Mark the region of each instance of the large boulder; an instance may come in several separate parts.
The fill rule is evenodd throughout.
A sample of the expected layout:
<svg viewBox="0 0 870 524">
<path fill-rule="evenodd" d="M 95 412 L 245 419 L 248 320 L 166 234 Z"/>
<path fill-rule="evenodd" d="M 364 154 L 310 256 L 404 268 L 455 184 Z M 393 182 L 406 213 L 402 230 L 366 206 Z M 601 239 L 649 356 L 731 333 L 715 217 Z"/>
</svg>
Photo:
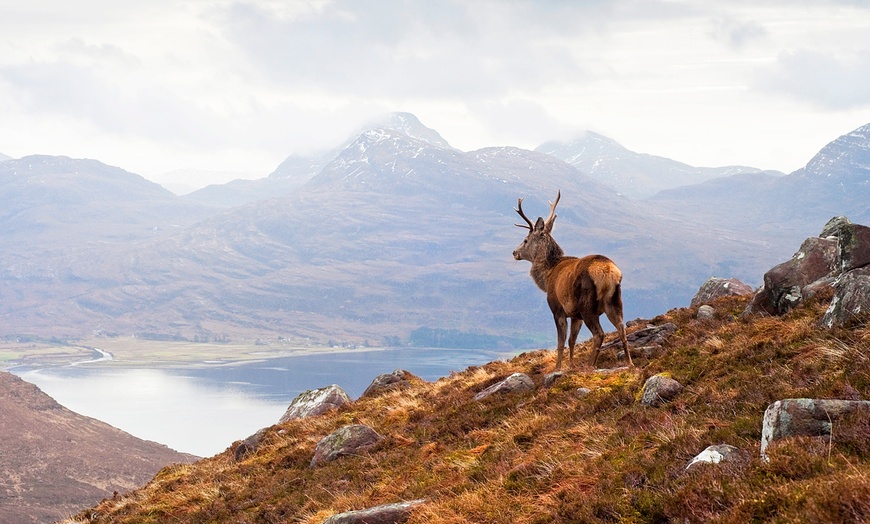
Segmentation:
<svg viewBox="0 0 870 524">
<path fill-rule="evenodd" d="M 340 428 L 319 441 L 315 449 L 315 454 L 310 463 L 311 467 L 332 461 L 342 456 L 353 455 L 366 451 L 376 445 L 384 438 L 368 425 L 355 424 Z"/>
<path fill-rule="evenodd" d="M 492 385 L 475 395 L 474 400 L 480 401 L 493 395 L 498 395 L 510 393 L 526 392 L 534 390 L 534 381 L 527 375 L 523 373 L 515 373 Z"/>
<path fill-rule="evenodd" d="M 297 396 L 291 403 L 286 411 L 279 421 L 279 423 L 284 423 L 291 420 L 319 415 L 342 406 L 351 402 L 351 400 L 344 390 L 337 385 L 331 385 L 324 388 L 315 389 L 306 391 Z"/>
<path fill-rule="evenodd" d="M 835 237 L 839 237 L 841 230 L 852 223 L 846 216 L 835 216 L 829 220 L 823 228 L 819 236 L 822 238 Z"/>
<path fill-rule="evenodd" d="M 794 254 L 791 260 L 782 263 L 769 270 L 764 276 L 764 283 L 760 292 L 766 293 L 768 302 L 773 309 L 772 314 L 783 314 L 797 306 L 803 299 L 803 288 L 832 274 L 837 268 L 837 249 L 838 241 L 832 238 L 811 237 L 805 240 L 798 251 Z"/>
<path fill-rule="evenodd" d="M 764 414 L 763 421 L 761 443 L 761 456 L 766 459 L 766 450 L 772 442 L 784 438 L 796 436 L 831 436 L 832 425 L 846 415 L 859 411 L 870 413 L 870 401 L 796 398 L 777 401 L 767 407 Z"/>
<path fill-rule="evenodd" d="M 323 524 L 400 524 L 406 522 L 410 516 L 412 508 L 425 502 L 426 501 L 422 499 L 398 503 L 386 504 L 362 510 L 350 511 L 334 515 L 323 522 Z"/>
<path fill-rule="evenodd" d="M 410 380 L 416 377 L 405 370 L 397 369 L 391 373 L 383 374 L 376 377 L 363 393 L 361 398 L 376 396 L 384 392 L 395 389 L 406 387 L 410 385 Z"/>
<path fill-rule="evenodd" d="M 657 407 L 674 398 L 683 390 L 683 385 L 677 381 L 665 375 L 658 374 L 649 378 L 645 383 L 642 392 L 640 402 L 642 405 L 650 407 Z"/>
<path fill-rule="evenodd" d="M 838 265 L 839 272 L 846 272 L 870 265 L 870 227 L 857 224 L 850 224 L 842 226 L 839 231 L 837 251 Z"/>
<path fill-rule="evenodd" d="M 848 327 L 866 321 L 870 316 L 870 267 L 865 267 L 852 270 L 840 276 L 834 285 L 835 294 L 826 312 L 822 318 L 821 323 L 824 327 L 830 328 L 839 327 Z"/>
<path fill-rule="evenodd" d="M 711 277 L 701 286 L 696 294 L 691 301 L 690 306 L 695 307 L 710 303 L 718 298 L 729 296 L 740 296 L 754 294 L 754 288 L 735 278 L 729 278 Z"/>
</svg>

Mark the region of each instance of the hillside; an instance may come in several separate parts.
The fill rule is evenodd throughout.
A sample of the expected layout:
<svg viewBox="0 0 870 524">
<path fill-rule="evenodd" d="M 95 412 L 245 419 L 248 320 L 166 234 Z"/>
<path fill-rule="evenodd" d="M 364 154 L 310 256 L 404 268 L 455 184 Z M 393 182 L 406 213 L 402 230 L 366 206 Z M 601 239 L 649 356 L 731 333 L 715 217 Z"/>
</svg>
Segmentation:
<svg viewBox="0 0 870 524">
<path fill-rule="evenodd" d="M 411 512 L 409 523 L 711 522 L 866 522 L 870 517 L 870 440 L 865 417 L 854 425 L 835 425 L 830 437 L 786 439 L 767 448 L 767 462 L 759 457 L 763 413 L 770 403 L 787 397 L 865 399 L 870 395 L 870 329 L 865 325 L 846 330 L 822 331 L 817 325 L 827 305 L 824 300 L 810 301 L 782 317 L 762 316 L 738 320 L 748 300 L 740 297 L 716 300 L 712 320 L 698 320 L 695 308 L 675 309 L 648 322 L 653 325 L 675 324 L 676 331 L 659 350 L 636 350 L 636 369 L 593 370 L 583 363 L 548 387 L 541 384 L 554 365 L 554 352 L 536 351 L 455 374 L 430 384 L 413 379 L 410 386 L 359 400 L 324 415 L 289 421 L 269 428 L 253 451 L 244 456 L 236 444 L 223 453 L 192 465 L 165 468 L 146 487 L 78 514 L 75 523 L 210 522 L 292 522 L 318 524 L 334 513 L 391 503 L 424 499 Z M 369 450 L 310 467 L 316 444 L 326 435 L 348 424 L 367 424 L 385 438 Z M 657 373 L 672 377 L 686 387 L 672 401 L 653 407 L 640 404 L 644 382 Z M 528 373 L 535 382 L 535 390 L 474 400 L 477 393 L 514 372 Z M 736 459 L 687 469 L 687 464 L 706 447 L 719 443 L 737 447 Z M 603 367 L 619 366 L 611 352 L 607 352 Z M 628 330 L 633 333 L 647 325 L 643 321 Z M 579 358 L 589 358 L 588 346 Z"/>
<path fill-rule="evenodd" d="M 190 462 L 194 457 L 174 451 L 160 444 L 142 440 L 97 420 L 77 414 L 65 408 L 34 386 L 9 373 L 0 372 L 0 411 L 2 418 L 0 429 L 2 472 L 0 479 L 0 522 L 45 522 L 59 520 L 118 491 L 124 492 L 144 483 L 163 467 L 170 464 Z"/>
</svg>

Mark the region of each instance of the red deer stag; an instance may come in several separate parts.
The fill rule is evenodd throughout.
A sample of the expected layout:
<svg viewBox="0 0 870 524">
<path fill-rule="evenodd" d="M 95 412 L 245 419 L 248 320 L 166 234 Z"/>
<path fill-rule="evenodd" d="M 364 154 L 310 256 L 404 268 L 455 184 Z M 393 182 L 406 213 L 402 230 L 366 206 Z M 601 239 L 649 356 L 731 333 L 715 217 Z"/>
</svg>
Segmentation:
<svg viewBox="0 0 870 524">
<path fill-rule="evenodd" d="M 555 370 L 560 370 L 569 318 L 571 319 L 568 341 L 569 353 L 569 365 L 573 367 L 574 346 L 580 329 L 584 321 L 592 333 L 594 354 L 591 366 L 595 366 L 605 336 L 598 317 L 605 313 L 610 322 L 616 327 L 630 365 L 634 366 L 627 343 L 623 321 L 623 305 L 621 295 L 622 273 L 613 261 L 602 255 L 591 255 L 580 258 L 565 255 L 551 235 L 556 216 L 555 210 L 561 197 L 560 191 L 554 204 L 549 202 L 551 212 L 546 220 L 541 217 L 533 224 L 522 210 L 522 198 L 518 199 L 516 211 L 528 225 L 516 224 L 517 226 L 529 229 L 528 235 L 512 254 L 516 260 L 529 260 L 532 264 L 530 274 L 537 286 L 547 294 L 547 300 L 556 324 L 558 341 Z"/>
</svg>

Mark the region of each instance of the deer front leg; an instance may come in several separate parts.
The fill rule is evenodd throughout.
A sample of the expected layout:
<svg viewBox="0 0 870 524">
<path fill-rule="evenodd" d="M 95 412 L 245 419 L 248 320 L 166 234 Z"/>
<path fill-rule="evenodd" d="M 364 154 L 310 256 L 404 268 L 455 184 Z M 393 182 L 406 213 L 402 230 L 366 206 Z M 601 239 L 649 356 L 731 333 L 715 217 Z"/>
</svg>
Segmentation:
<svg viewBox="0 0 870 524">
<path fill-rule="evenodd" d="M 555 367 L 556 372 L 560 369 L 563 355 L 563 350 L 565 345 L 567 329 L 567 317 L 559 315 L 554 315 L 557 331 L 557 359 Z"/>
<path fill-rule="evenodd" d="M 576 342 L 579 332 L 583 324 L 582 319 L 578 318 L 572 318 L 570 326 L 570 333 L 568 341 L 569 355 L 569 366 L 573 369 L 573 359 Z"/>
</svg>

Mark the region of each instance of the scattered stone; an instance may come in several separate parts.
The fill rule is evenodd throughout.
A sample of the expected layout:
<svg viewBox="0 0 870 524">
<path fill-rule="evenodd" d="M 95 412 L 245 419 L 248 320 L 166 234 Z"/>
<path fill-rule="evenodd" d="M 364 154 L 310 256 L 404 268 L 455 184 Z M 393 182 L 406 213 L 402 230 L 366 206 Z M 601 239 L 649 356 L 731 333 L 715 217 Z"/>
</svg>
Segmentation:
<svg viewBox="0 0 870 524">
<path fill-rule="evenodd" d="M 819 236 L 822 238 L 839 237 L 841 230 L 846 226 L 851 224 L 851 222 L 846 216 L 837 216 L 832 218 L 827 222 Z"/>
<path fill-rule="evenodd" d="M 514 373 L 498 383 L 494 384 L 475 395 L 474 400 L 479 401 L 495 394 L 504 394 L 518 392 L 525 392 L 532 391 L 535 387 L 532 379 L 527 375 L 523 373 Z"/>
<path fill-rule="evenodd" d="M 291 420 L 320 415 L 332 409 L 335 409 L 351 402 L 350 398 L 342 388 L 335 384 L 322 388 L 306 391 L 297 396 L 291 403 L 286 411 L 279 421 L 279 423 L 284 423 Z"/>
<path fill-rule="evenodd" d="M 842 275 L 834 285 L 834 296 L 828 308 L 821 321 L 821 325 L 830 329 L 836 327 L 847 327 L 864 322 L 870 317 L 870 266 L 850 271 Z"/>
<path fill-rule="evenodd" d="M 612 374 L 630 370 L 631 368 L 628 366 L 620 366 L 622 367 L 610 368 L 598 368 L 594 370 L 595 373 L 602 374 Z"/>
<path fill-rule="evenodd" d="M 637 348 L 651 346 L 660 346 L 672 335 L 679 329 L 677 325 L 669 322 L 658 326 L 650 326 L 633 332 L 626 335 L 627 342 L 630 348 Z M 617 339 L 603 345 L 601 349 L 607 349 L 618 346 L 621 347 L 621 342 Z"/>
<path fill-rule="evenodd" d="M 717 445 L 711 445 L 691 460 L 686 467 L 686 471 L 690 471 L 703 464 L 718 464 L 724 461 L 732 461 L 739 457 L 741 457 L 745 454 L 738 448 L 727 444 L 719 444 Z"/>
<path fill-rule="evenodd" d="M 559 380 L 566 374 L 560 370 L 555 372 L 551 372 L 544 376 L 542 383 L 542 387 L 549 388 L 553 386 Z"/>
<path fill-rule="evenodd" d="M 662 374 L 658 374 L 651 377 L 645 382 L 640 402 L 643 406 L 657 407 L 664 403 L 673 399 L 683 390 L 683 385 L 675 380 Z"/>
<path fill-rule="evenodd" d="M 711 305 L 704 304 L 699 307 L 696 316 L 697 320 L 710 320 L 714 319 L 715 315 L 715 310 Z"/>
<path fill-rule="evenodd" d="M 575 389 L 575 394 L 579 397 L 583 397 L 587 396 L 591 393 L 591 389 L 583 387 L 582 387 Z"/>
<path fill-rule="evenodd" d="M 749 295 L 754 293 L 754 288 L 733 277 L 728 279 L 716 277 L 711 277 L 704 283 L 691 301 L 690 307 L 696 307 L 704 304 L 708 304 L 719 297 Z"/>
<path fill-rule="evenodd" d="M 241 460 L 246 456 L 255 452 L 259 447 L 263 439 L 267 432 L 268 428 L 263 428 L 258 431 L 241 442 L 234 451 L 234 459 L 237 461 Z"/>
<path fill-rule="evenodd" d="M 840 272 L 845 272 L 864 267 L 870 265 L 870 227 L 856 224 L 849 224 L 842 227 L 839 232 L 837 247 L 837 255 Z"/>
<path fill-rule="evenodd" d="M 395 389 L 408 387 L 410 384 L 409 380 L 415 376 L 405 370 L 397 369 L 390 373 L 377 376 L 362 394 L 361 398 L 376 396 L 384 392 Z"/>
<path fill-rule="evenodd" d="M 318 464 L 329 462 L 343 456 L 356 454 L 366 451 L 384 439 L 371 427 L 359 424 L 344 426 L 320 440 L 315 449 L 315 454 L 310 463 L 310 467 L 314 467 Z"/>
<path fill-rule="evenodd" d="M 350 511 L 334 515 L 323 522 L 323 524 L 400 524 L 406 522 L 411 514 L 411 510 L 416 506 L 424 503 L 425 499 L 421 499 L 412 501 L 382 505 L 362 510 Z"/>
<path fill-rule="evenodd" d="M 860 410 L 870 412 L 870 401 L 796 398 L 777 401 L 769 405 L 765 411 L 763 421 L 761 443 L 761 458 L 766 458 L 766 451 L 771 442 L 784 438 L 796 436 L 826 436 L 831 435 L 832 424 L 845 415 Z"/>
</svg>

